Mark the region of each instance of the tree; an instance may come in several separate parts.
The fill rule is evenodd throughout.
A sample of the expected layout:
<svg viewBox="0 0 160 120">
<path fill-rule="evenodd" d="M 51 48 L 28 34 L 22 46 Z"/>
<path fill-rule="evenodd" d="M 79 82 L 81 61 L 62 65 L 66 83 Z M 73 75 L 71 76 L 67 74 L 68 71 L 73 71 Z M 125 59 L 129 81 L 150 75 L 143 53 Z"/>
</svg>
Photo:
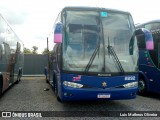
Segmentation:
<svg viewBox="0 0 160 120">
<path fill-rule="evenodd" d="M 38 47 L 37 46 L 33 46 L 32 49 L 32 54 L 37 54 Z"/>
<path fill-rule="evenodd" d="M 25 47 L 24 48 L 24 54 L 31 54 L 31 50 Z"/>
<path fill-rule="evenodd" d="M 43 52 L 42 50 L 42 54 L 48 54 L 49 51 L 48 51 L 46 47 Z"/>
</svg>

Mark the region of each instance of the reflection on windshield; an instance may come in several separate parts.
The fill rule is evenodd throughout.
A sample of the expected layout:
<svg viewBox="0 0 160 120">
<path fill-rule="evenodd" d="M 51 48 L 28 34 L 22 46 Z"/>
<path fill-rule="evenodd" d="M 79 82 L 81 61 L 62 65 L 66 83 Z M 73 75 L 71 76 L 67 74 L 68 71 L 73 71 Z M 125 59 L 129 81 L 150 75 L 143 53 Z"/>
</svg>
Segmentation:
<svg viewBox="0 0 160 120">
<path fill-rule="evenodd" d="M 95 49 L 87 65 L 85 69 L 85 73 L 88 72 L 95 58 L 95 57 L 97 54 L 99 50 L 100 45 L 100 41 L 99 43 Z"/>
<path fill-rule="evenodd" d="M 108 38 L 108 48 L 107 46 L 109 55 L 111 54 L 112 55 L 114 60 L 115 60 L 115 64 L 116 62 L 119 68 L 121 73 L 124 73 L 124 70 L 119 59 L 116 54 L 116 53 L 114 49 L 110 44 L 109 37 Z"/>
<path fill-rule="evenodd" d="M 87 11 L 83 12 L 79 11 L 68 11 L 66 17 L 66 21 L 65 42 L 63 42 L 63 69 L 69 71 L 92 72 L 104 72 L 108 73 L 112 72 L 117 73 L 122 72 L 120 73 L 127 72 L 135 72 L 137 69 L 138 53 L 138 49 L 136 40 L 133 36 L 134 29 L 133 25 L 133 21 L 131 21 L 129 16 L 125 14 L 112 13 L 108 13 L 107 16 L 102 16 L 101 21 L 96 18 L 98 18 L 100 13 L 91 11 Z M 134 40 L 133 54 L 130 54 L 129 50 L 129 44 L 131 39 Z M 108 35 L 109 36 L 109 40 L 110 42 L 108 46 Z M 109 49 L 106 48 L 109 46 Z"/>
</svg>

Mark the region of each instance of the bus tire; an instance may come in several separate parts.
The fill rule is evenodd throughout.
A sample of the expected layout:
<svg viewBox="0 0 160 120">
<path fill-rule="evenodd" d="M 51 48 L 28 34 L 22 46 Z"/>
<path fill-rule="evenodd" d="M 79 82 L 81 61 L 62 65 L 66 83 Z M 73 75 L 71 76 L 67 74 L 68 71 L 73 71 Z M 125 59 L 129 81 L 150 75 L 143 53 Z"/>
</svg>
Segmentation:
<svg viewBox="0 0 160 120">
<path fill-rule="evenodd" d="M 17 84 L 21 81 L 22 73 L 22 69 L 19 69 L 17 77 L 16 85 Z"/>
<path fill-rule="evenodd" d="M 142 96 L 145 96 L 147 92 L 147 86 L 145 81 L 143 77 L 140 77 L 138 81 L 138 94 Z"/>
<path fill-rule="evenodd" d="M 18 84 L 20 82 L 21 78 L 20 72 L 18 72 L 16 84 Z"/>
<path fill-rule="evenodd" d="M 54 92 L 57 97 L 57 101 L 59 102 L 63 102 L 62 101 L 58 95 L 57 86 L 55 77 L 55 73 L 53 76 L 53 88 Z"/>
<path fill-rule="evenodd" d="M 48 79 L 46 79 L 46 83 L 49 83 Z"/>
<path fill-rule="evenodd" d="M 58 102 L 62 102 L 62 101 L 59 96 L 57 96 L 57 100 Z"/>
<path fill-rule="evenodd" d="M 55 93 L 56 94 L 57 94 L 56 91 L 56 84 L 55 77 L 55 73 L 53 76 L 53 89 Z"/>
</svg>

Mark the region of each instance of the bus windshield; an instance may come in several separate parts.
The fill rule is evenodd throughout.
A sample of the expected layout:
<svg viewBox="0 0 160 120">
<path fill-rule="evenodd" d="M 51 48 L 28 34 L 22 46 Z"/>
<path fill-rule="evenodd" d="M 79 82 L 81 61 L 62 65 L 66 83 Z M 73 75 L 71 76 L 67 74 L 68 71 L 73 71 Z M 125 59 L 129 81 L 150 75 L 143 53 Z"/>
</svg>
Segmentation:
<svg viewBox="0 0 160 120">
<path fill-rule="evenodd" d="M 158 22 L 154 22 L 156 23 L 150 23 L 145 25 L 145 28 L 149 30 L 149 31 L 153 33 L 154 32 L 160 31 L 160 23 Z"/>
<path fill-rule="evenodd" d="M 87 72 L 110 73 L 131 72 L 137 72 L 138 50 L 136 38 L 134 36 L 134 31 L 135 31 L 133 22 L 129 14 L 124 14 L 117 12 L 103 11 L 97 12 L 99 11 L 80 11 L 66 11 L 63 17 L 65 22 L 65 31 L 64 29 L 65 34 L 63 40 L 63 47 L 62 45 L 63 51 L 63 70 L 70 71 L 74 71 L 85 72 L 87 69 Z M 112 52 L 115 52 L 112 54 L 109 48 L 112 48 Z M 130 53 L 131 48 L 133 52 Z"/>
</svg>

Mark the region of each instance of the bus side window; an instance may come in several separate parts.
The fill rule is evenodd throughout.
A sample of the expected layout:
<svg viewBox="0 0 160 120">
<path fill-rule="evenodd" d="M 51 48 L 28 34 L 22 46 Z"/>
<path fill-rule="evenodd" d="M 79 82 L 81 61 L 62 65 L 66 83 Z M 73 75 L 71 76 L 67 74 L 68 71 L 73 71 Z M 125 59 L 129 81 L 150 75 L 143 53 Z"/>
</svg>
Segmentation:
<svg viewBox="0 0 160 120">
<path fill-rule="evenodd" d="M 6 42 L 4 45 L 5 53 L 5 57 L 7 61 L 9 60 L 11 53 L 11 51 L 9 46 Z"/>
<path fill-rule="evenodd" d="M 98 38 L 96 33 L 91 33 L 87 32 L 89 33 L 86 32 L 84 35 L 84 39 L 86 42 L 86 49 L 90 51 L 90 50 L 94 50 L 97 45 L 97 38 Z"/>
<path fill-rule="evenodd" d="M 82 25 L 80 24 L 69 24 L 68 27 L 69 28 L 68 41 L 67 51 L 69 52 L 67 52 L 70 56 L 81 55 L 82 53 L 82 44 L 83 42 L 82 39 L 83 41 L 82 36 Z"/>
<path fill-rule="evenodd" d="M 21 46 L 19 42 L 17 42 L 17 47 L 16 52 L 20 52 Z"/>
</svg>

